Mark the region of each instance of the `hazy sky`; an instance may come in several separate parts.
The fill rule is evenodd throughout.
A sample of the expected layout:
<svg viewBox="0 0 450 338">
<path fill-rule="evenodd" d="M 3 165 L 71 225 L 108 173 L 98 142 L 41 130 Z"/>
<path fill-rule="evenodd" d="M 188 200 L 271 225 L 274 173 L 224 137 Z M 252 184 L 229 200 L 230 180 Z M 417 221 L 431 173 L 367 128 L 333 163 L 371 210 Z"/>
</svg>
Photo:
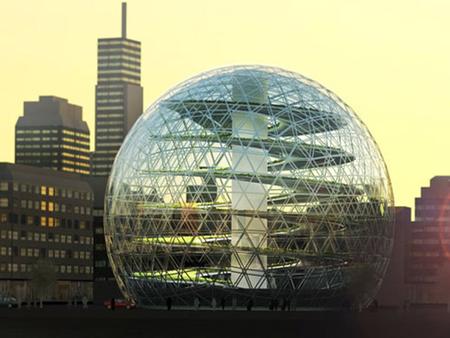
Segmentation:
<svg viewBox="0 0 450 338">
<path fill-rule="evenodd" d="M 128 0 L 128 37 L 142 41 L 142 81 L 145 107 L 174 85 L 199 72 L 229 64 L 263 64 L 276 66 L 300 73 L 317 81 L 336 93 L 355 110 L 371 131 L 379 145 L 387 163 L 393 184 L 396 204 L 412 206 L 421 186 L 426 185 L 432 176 L 450 174 L 450 37 L 450 1 L 446 0 L 316 0 L 312 1 L 302 0 L 223 0 Z M 94 134 L 94 89 L 96 81 L 96 44 L 99 37 L 120 36 L 120 0 L 34 0 L 22 1 L 0 0 L 0 76 L 0 136 L 0 161 L 14 161 L 14 126 L 18 116 L 23 113 L 23 100 L 37 100 L 39 95 L 56 95 L 82 106 L 85 119 Z"/>
</svg>

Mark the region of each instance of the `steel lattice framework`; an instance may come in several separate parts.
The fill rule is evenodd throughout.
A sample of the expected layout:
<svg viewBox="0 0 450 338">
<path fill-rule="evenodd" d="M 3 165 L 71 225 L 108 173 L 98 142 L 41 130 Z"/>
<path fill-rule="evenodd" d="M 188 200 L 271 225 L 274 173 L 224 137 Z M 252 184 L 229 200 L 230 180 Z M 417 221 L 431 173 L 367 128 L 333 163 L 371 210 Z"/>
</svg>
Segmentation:
<svg viewBox="0 0 450 338">
<path fill-rule="evenodd" d="M 280 69 L 261 66 L 234 66 L 203 73 L 174 88 L 152 105 L 134 125 L 116 158 L 107 189 L 105 233 L 108 253 L 116 278 L 125 294 L 145 306 L 163 305 L 168 297 L 177 305 L 193 306 L 195 298 L 207 302 L 220 297 L 240 306 L 252 299 L 255 305 L 267 305 L 270 299 L 284 298 L 299 306 L 339 306 L 354 303 L 365 305 L 373 298 L 383 278 L 391 251 L 393 232 L 393 196 L 387 169 L 376 144 L 367 129 L 352 110 L 333 93 L 308 78 Z"/>
</svg>

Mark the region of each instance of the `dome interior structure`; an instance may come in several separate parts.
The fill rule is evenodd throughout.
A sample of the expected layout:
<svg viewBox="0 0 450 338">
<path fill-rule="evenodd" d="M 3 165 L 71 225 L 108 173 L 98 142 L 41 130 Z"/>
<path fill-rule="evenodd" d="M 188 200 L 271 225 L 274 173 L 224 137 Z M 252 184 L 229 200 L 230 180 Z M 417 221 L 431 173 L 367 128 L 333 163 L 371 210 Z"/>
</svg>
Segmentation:
<svg viewBox="0 0 450 338">
<path fill-rule="evenodd" d="M 365 126 L 349 106 L 326 88 L 301 75 L 280 69 L 262 66 L 233 66 L 202 73 L 175 87 L 153 104 L 134 125 L 117 155 L 110 178 L 106 197 L 105 232 L 108 254 L 116 277 L 123 292 L 143 306 L 162 306 L 169 297 L 179 306 L 192 306 L 196 298 L 208 303 L 213 298 L 232 299 L 242 306 L 250 299 L 262 307 L 272 299 L 287 299 L 298 306 L 329 307 L 355 303 L 366 305 L 373 299 L 385 273 L 391 251 L 393 234 L 393 195 L 387 169 L 377 145 Z"/>
</svg>

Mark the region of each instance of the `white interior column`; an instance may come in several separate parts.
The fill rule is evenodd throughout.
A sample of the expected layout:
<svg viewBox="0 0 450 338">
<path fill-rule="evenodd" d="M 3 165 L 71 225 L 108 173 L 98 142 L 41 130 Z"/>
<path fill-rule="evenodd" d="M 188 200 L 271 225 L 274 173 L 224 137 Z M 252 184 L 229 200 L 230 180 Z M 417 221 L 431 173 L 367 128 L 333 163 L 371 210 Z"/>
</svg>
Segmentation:
<svg viewBox="0 0 450 338">
<path fill-rule="evenodd" d="M 236 252 L 231 256 L 231 280 L 234 285 L 243 288 L 267 288 L 268 282 L 263 272 L 267 269 L 267 255 L 255 255 L 255 248 L 263 249 L 267 247 L 267 219 L 260 217 L 259 212 L 267 212 L 267 193 L 263 184 L 244 181 L 237 179 L 232 181 L 232 209 L 237 212 L 241 211 L 249 214 L 245 216 L 239 215 L 232 215 L 232 234 L 231 243 Z M 267 151 L 258 147 L 246 147 L 247 142 L 243 140 L 243 146 L 237 145 L 232 145 L 232 171 L 238 174 L 267 174 Z M 237 111 L 232 113 L 232 137 L 236 138 L 257 140 L 267 138 L 268 134 L 267 116 L 247 111 Z M 239 102 L 267 103 L 267 92 L 263 82 L 259 83 L 252 78 L 241 76 L 234 85 L 233 92 L 233 100 Z"/>
</svg>

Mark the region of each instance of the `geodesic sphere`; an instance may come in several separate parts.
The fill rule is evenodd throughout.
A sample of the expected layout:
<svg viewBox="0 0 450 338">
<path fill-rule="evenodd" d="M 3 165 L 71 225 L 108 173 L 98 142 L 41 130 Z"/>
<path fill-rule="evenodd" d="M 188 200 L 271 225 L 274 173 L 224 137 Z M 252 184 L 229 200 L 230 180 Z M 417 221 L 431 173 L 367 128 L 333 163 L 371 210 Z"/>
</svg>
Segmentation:
<svg viewBox="0 0 450 338">
<path fill-rule="evenodd" d="M 364 125 L 352 110 L 333 93 L 308 78 L 281 69 L 259 66 L 236 66 L 214 70 L 195 76 L 171 90 L 150 107 L 133 126 L 115 159 L 106 194 L 105 233 L 108 253 L 116 279 L 125 294 L 145 306 L 164 305 L 170 299 L 174 306 L 192 307 L 197 303 L 218 304 L 219 300 L 237 307 L 250 304 L 266 307 L 280 302 L 300 306 L 346 306 L 352 304 L 366 305 L 374 296 L 382 280 L 391 252 L 393 228 L 393 197 L 387 170 L 377 145 Z"/>
</svg>

